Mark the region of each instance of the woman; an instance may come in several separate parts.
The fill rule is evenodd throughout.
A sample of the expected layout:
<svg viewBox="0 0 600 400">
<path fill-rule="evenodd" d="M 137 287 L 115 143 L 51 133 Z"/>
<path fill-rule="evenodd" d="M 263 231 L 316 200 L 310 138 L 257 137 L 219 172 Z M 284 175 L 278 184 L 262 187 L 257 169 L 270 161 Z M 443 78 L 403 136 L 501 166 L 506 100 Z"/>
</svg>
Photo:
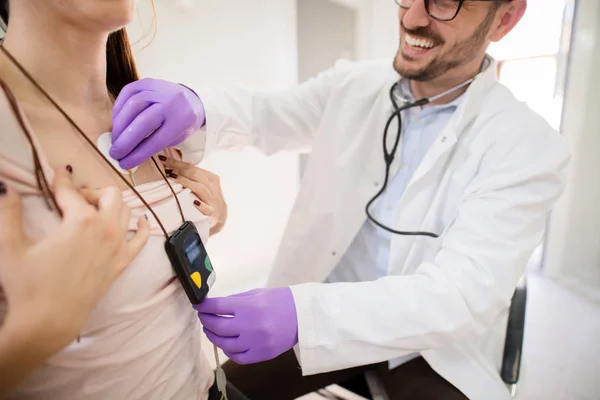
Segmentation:
<svg viewBox="0 0 600 400">
<path fill-rule="evenodd" d="M 70 164 L 75 186 L 92 188 L 118 187 L 126 204 L 132 211 L 128 229 L 133 232 L 140 217 L 148 217 L 151 232 L 147 243 L 138 255 L 95 306 L 76 340 L 48 360 L 8 397 L 19 399 L 206 399 L 214 380 L 212 372 L 200 348 L 201 327 L 193 310 L 173 271 L 164 249 L 163 231 L 173 232 L 182 224 L 178 202 L 185 219 L 195 224 L 203 241 L 208 239 L 211 222 L 199 209 L 198 196 L 178 184 L 173 170 L 170 185 L 163 179 L 164 167 L 149 161 L 139 166 L 135 172 L 136 189 L 155 212 L 151 214 L 130 187 L 131 177 L 118 175 L 90 144 L 96 144 L 103 133 L 110 132 L 113 101 L 123 86 L 137 79 L 135 68 L 124 27 L 135 17 L 136 0 L 66 0 L 62 1 L 30 0 L 25 2 L 10 0 L 10 15 L 1 15 L 9 24 L 0 58 L 0 81 L 5 82 L 0 94 L 0 116 L 3 131 L 0 137 L 0 178 L 24 196 L 23 217 L 27 235 L 35 240 L 55 234 L 61 220 L 53 200 L 43 184 L 54 176 L 53 167 Z M 28 72 L 73 121 L 69 122 L 24 74 Z M 168 163 L 180 158 L 175 150 L 169 148 L 159 156 Z M 80 260 L 72 259 L 72 268 L 76 268 Z"/>
<path fill-rule="evenodd" d="M 149 234 L 149 227 L 145 218 L 140 218 L 137 232 L 131 240 L 125 240 L 126 228 L 120 221 L 129 218 L 129 210 L 123 203 L 119 192 L 112 189 L 86 193 L 87 201 L 75 188 L 65 167 L 55 173 L 54 192 L 64 217 L 55 233 L 51 236 L 34 243 L 27 239 L 23 231 L 22 208 L 21 200 L 15 191 L 0 181 L 0 280 L 7 302 L 11 305 L 0 330 L 0 398 L 63 347 L 75 339 L 83 327 L 92 307 L 125 268 L 146 244 Z M 78 269 L 70 266 L 70 259 L 79 259 Z"/>
</svg>

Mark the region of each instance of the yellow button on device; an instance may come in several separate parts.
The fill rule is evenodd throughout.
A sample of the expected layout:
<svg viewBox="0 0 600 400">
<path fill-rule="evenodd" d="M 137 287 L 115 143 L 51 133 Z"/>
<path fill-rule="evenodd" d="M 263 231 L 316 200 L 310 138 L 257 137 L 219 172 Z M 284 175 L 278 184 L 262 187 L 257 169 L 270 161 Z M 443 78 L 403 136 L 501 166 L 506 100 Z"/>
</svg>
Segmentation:
<svg viewBox="0 0 600 400">
<path fill-rule="evenodd" d="M 201 276 L 199 272 L 195 272 L 191 274 L 190 277 L 199 289 L 202 285 L 202 281 Z"/>
</svg>

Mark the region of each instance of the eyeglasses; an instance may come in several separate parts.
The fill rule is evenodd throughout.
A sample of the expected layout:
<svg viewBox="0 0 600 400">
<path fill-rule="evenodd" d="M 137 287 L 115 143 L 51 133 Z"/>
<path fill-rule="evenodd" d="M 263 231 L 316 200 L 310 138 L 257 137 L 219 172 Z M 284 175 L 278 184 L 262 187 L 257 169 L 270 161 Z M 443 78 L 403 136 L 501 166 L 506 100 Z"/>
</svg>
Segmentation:
<svg viewBox="0 0 600 400">
<path fill-rule="evenodd" d="M 434 19 L 441 21 L 451 21 L 457 16 L 465 1 L 499 1 L 497 0 L 424 0 L 424 5 L 427 12 Z M 396 4 L 403 9 L 409 9 L 414 4 L 415 0 L 395 0 Z M 505 2 L 512 1 L 510 0 L 499 0 Z"/>
</svg>

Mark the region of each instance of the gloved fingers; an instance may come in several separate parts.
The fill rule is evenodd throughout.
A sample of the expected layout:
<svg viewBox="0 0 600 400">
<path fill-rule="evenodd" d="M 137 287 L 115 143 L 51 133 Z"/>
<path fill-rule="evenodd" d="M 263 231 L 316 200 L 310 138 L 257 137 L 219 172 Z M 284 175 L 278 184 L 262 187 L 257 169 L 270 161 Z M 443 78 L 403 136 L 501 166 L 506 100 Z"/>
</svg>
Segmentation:
<svg viewBox="0 0 600 400">
<path fill-rule="evenodd" d="M 142 91 L 131 96 L 125 103 L 119 112 L 119 113 L 113 115 L 112 140 L 114 144 L 122 134 L 142 112 L 153 104 L 158 102 L 157 96 L 156 92 L 146 91 Z M 140 141 L 146 137 L 145 136 L 137 139 Z"/>
<path fill-rule="evenodd" d="M 209 330 L 205 329 L 204 331 L 209 341 L 219 348 L 226 352 L 233 353 L 239 353 L 244 352 L 248 350 L 248 346 L 245 345 L 242 340 L 237 337 L 225 337 L 217 335 Z"/>
<path fill-rule="evenodd" d="M 229 352 L 224 350 L 224 354 L 230 359 L 236 363 L 240 365 L 244 365 L 267 361 L 274 359 L 278 357 L 282 354 L 289 349 L 282 351 L 266 351 L 260 350 L 256 348 L 250 348 L 249 350 L 242 352 Z"/>
<path fill-rule="evenodd" d="M 119 137 L 113 144 L 110 150 L 110 156 L 116 160 L 121 160 L 121 168 L 132 168 L 140 164 L 162 149 L 155 150 L 150 153 L 147 150 L 143 152 L 146 156 L 142 161 L 134 165 L 129 162 L 124 167 L 123 162 L 135 153 L 139 153 L 142 145 L 150 139 L 165 120 L 161 104 L 155 103 L 140 113 L 127 128 L 127 133 Z M 139 158 L 139 154 L 136 159 Z"/>
<path fill-rule="evenodd" d="M 229 297 L 246 297 L 260 294 L 261 293 L 265 290 L 263 289 L 253 289 L 253 290 L 245 292 L 232 295 Z"/>
<path fill-rule="evenodd" d="M 129 169 L 139 165 L 154 155 L 168 147 L 174 133 L 183 134 L 182 121 L 175 116 L 165 119 L 162 110 L 162 104 L 154 104 L 137 117 L 130 126 L 132 132 L 120 138 L 113 147 L 119 145 L 119 152 L 127 154 L 122 158 L 114 157 L 111 149 L 111 157 L 119 159 L 121 168 Z M 138 131 L 143 132 L 146 137 L 150 131 L 153 134 L 138 143 L 124 141 L 125 148 L 121 147 L 120 141 L 129 137 L 139 137 Z M 147 112 L 149 117 L 144 116 Z"/>
<path fill-rule="evenodd" d="M 227 297 L 219 297 L 215 298 L 207 298 L 201 303 L 192 307 L 200 313 L 205 314 L 210 314 L 226 316 L 234 316 L 240 304 L 235 298 Z"/>
<path fill-rule="evenodd" d="M 193 133 L 192 129 L 196 126 L 195 125 L 191 125 L 188 127 L 183 131 L 182 131 L 180 135 L 174 136 L 173 137 L 173 138 L 167 147 L 175 147 L 182 143 L 186 138 L 190 136 L 191 133 Z"/>
<path fill-rule="evenodd" d="M 165 112 L 169 117 L 166 122 L 172 124 L 168 131 L 169 133 L 169 140 L 164 147 L 172 147 L 176 146 L 185 140 L 193 132 L 197 125 L 199 117 L 192 106 L 188 101 L 186 96 L 182 91 L 172 96 L 168 101 L 164 103 L 165 108 Z"/>
<path fill-rule="evenodd" d="M 239 365 L 245 365 L 252 364 L 261 361 L 263 361 L 256 358 L 250 350 L 246 351 L 237 353 L 224 351 L 224 354 L 232 361 Z"/>
<path fill-rule="evenodd" d="M 210 331 L 215 334 L 224 337 L 238 337 L 241 331 L 238 329 L 237 322 L 230 317 L 216 316 L 218 315 L 198 313 L 198 316 L 202 324 L 205 329 Z"/>
<path fill-rule="evenodd" d="M 154 80 L 150 78 L 146 78 L 133 82 L 125 86 L 120 92 L 113 106 L 113 120 L 114 116 L 118 115 L 125 104 L 131 97 L 140 92 L 147 91 L 154 91 L 156 86 Z"/>
</svg>

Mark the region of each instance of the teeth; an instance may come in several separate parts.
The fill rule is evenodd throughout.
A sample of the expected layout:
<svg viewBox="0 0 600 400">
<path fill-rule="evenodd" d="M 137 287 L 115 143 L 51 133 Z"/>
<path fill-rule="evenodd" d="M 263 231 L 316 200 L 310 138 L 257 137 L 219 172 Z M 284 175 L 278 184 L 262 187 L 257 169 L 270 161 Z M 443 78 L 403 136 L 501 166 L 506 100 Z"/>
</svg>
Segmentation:
<svg viewBox="0 0 600 400">
<path fill-rule="evenodd" d="M 413 47 L 427 48 L 428 49 L 434 47 L 435 43 L 431 41 L 426 39 L 422 39 L 406 34 L 405 39 L 408 44 Z"/>
</svg>

